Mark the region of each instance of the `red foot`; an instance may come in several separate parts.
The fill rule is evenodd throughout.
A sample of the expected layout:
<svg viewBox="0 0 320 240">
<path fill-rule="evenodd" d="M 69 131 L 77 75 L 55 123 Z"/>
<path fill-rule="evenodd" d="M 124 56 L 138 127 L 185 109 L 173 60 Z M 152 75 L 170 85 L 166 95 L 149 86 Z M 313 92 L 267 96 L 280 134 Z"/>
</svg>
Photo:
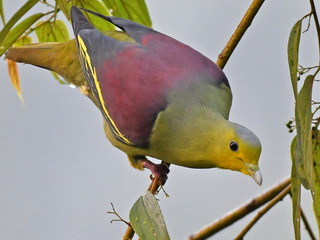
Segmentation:
<svg viewBox="0 0 320 240">
<path fill-rule="evenodd" d="M 168 178 L 167 174 L 171 171 L 170 170 L 167 165 L 163 164 L 164 163 L 158 164 L 156 164 L 146 159 L 141 161 L 143 161 L 143 166 L 144 168 L 148 168 L 152 173 L 155 177 L 159 178 L 161 185 L 164 185 L 166 181 Z"/>
</svg>

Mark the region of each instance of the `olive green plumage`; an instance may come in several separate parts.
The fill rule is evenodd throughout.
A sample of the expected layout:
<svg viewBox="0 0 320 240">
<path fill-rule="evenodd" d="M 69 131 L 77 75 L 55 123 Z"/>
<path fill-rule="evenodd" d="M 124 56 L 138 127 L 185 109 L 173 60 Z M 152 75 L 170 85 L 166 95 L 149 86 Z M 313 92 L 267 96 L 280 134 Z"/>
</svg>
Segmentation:
<svg viewBox="0 0 320 240">
<path fill-rule="evenodd" d="M 138 169 L 150 168 L 154 174 L 158 175 L 157 168 L 152 167 L 146 156 L 153 157 L 172 164 L 193 168 L 216 168 L 228 169 L 241 172 L 252 177 L 261 186 L 262 180 L 258 164 L 261 151 L 261 143 L 254 133 L 242 126 L 228 120 L 232 101 L 232 93 L 227 79 L 222 71 L 212 62 L 201 54 L 189 47 L 167 36 L 138 24 L 124 19 L 101 16 L 123 30 L 123 32 L 113 31 L 102 33 L 98 31 L 89 23 L 78 9 L 72 8 L 72 16 L 76 39 L 61 43 L 43 43 L 8 49 L 7 58 L 20 62 L 27 63 L 54 71 L 76 86 L 87 89 L 86 94 L 100 109 L 105 119 L 104 129 L 107 137 L 113 145 L 126 153 L 132 166 Z M 136 131 L 135 126 L 139 126 L 139 121 L 130 121 L 139 118 L 144 122 L 148 116 L 146 128 L 151 130 L 141 137 Z M 132 110 L 126 107 L 141 98 Z M 118 137 L 119 133 L 123 139 L 128 141 L 123 141 Z"/>
</svg>

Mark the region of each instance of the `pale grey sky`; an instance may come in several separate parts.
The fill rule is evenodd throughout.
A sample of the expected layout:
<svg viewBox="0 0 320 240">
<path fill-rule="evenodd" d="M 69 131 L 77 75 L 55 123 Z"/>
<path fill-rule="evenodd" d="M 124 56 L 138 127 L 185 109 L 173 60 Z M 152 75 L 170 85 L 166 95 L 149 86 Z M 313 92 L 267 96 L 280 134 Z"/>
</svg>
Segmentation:
<svg viewBox="0 0 320 240">
<path fill-rule="evenodd" d="M 119 239 L 127 227 L 121 223 L 109 223 L 115 216 L 105 214 L 111 210 L 111 201 L 121 216 L 127 220 L 129 210 L 138 197 L 144 193 L 149 183 L 149 171 L 141 172 L 130 167 L 125 154 L 113 147 L 104 136 L 101 115 L 94 105 L 76 90 L 56 82 L 47 71 L 26 65 L 19 65 L 25 106 L 21 104 L 8 78 L 5 62 L 0 61 L 1 78 L 0 85 L 0 191 L 0 239 L 16 240 L 25 239 L 41 240 L 72 239 Z M 256 133 L 263 145 L 260 165 L 264 180 L 262 187 L 257 186 L 252 179 L 239 173 L 217 169 L 201 170 L 172 166 L 165 189 L 171 197 L 166 198 L 162 192 L 158 196 L 171 239 L 185 239 L 191 234 L 290 175 L 291 166 L 289 148 L 293 134 L 288 133 L 285 124 L 293 115 L 293 99 L 286 58 L 287 40 L 292 26 L 298 19 L 309 12 L 308 1 L 294 0 L 266 1 L 254 22 L 244 37 L 224 70 L 230 82 L 234 97 L 230 120 L 246 126 Z M 154 28 L 191 46 L 215 61 L 220 52 L 249 5 L 251 0 L 204 0 L 200 1 L 190 0 L 147 0 Z M 290 197 L 286 198 L 263 217 L 245 239 L 293 239 L 293 233 Z M 255 214 L 253 214 L 216 235 L 213 239 L 233 239 Z M 24 1 L 3 0 L 7 19 Z M 304 205 L 315 232 L 317 233 L 310 204 L 309 192 L 304 192 Z M 305 34 L 304 46 L 310 48 L 315 44 L 310 33 Z M 316 65 L 316 54 L 305 50 L 304 60 L 314 59 L 311 65 Z M 309 239 L 302 229 L 303 239 Z"/>
</svg>

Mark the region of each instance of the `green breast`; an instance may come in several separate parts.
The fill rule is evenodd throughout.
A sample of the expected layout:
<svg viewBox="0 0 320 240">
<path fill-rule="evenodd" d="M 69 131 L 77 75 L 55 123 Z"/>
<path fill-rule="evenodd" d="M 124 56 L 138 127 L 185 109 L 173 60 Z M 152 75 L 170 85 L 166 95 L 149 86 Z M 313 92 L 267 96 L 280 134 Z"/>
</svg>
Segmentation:
<svg viewBox="0 0 320 240">
<path fill-rule="evenodd" d="M 217 87 L 209 83 L 203 83 L 193 85 L 188 88 L 180 88 L 169 94 L 168 99 L 169 104 L 165 110 L 159 114 L 154 127 L 149 150 L 148 155 L 174 164 L 190 167 L 215 167 L 208 155 L 208 152 L 212 146 L 212 142 L 215 141 L 214 136 L 214 131 L 219 131 L 221 123 L 225 122 L 229 115 L 232 99 L 231 90 L 225 85 Z"/>
</svg>

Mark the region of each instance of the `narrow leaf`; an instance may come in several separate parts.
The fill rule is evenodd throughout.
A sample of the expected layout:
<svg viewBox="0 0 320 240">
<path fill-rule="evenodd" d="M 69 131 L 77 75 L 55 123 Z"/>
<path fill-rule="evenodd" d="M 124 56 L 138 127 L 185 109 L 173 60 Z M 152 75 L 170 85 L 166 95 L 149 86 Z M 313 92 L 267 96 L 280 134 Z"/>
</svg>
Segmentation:
<svg viewBox="0 0 320 240">
<path fill-rule="evenodd" d="M 301 237 L 300 232 L 300 223 L 301 217 L 300 204 L 301 184 L 300 180 L 297 174 L 297 169 L 295 163 L 294 157 L 295 146 L 294 142 L 296 141 L 296 138 L 294 138 L 292 143 L 291 146 L 292 168 L 291 177 L 291 190 L 292 198 L 293 218 L 293 223 L 294 227 L 295 237 L 296 240 L 300 240 Z"/>
<path fill-rule="evenodd" d="M 290 75 L 292 84 L 293 91 L 296 100 L 298 92 L 297 90 L 297 86 L 298 60 L 299 48 L 301 33 L 301 20 L 299 20 L 293 27 L 291 31 L 289 36 L 288 47 L 287 52 L 288 50 L 288 62 L 290 71 Z"/>
<path fill-rule="evenodd" d="M 61 0 L 56 0 L 56 5 L 64 14 L 69 21 L 70 19 L 70 13 L 72 5 L 72 2 L 71 1 Z"/>
<path fill-rule="evenodd" d="M 130 211 L 130 222 L 133 228 L 140 238 L 142 240 L 166 240 L 170 239 L 167 231 L 163 216 L 159 207 L 158 202 L 154 196 L 148 191 L 145 195 L 140 197 L 135 203 Z"/>
<path fill-rule="evenodd" d="M 3 8 L 3 2 L 4 1 L 0 0 L 0 15 L 3 25 L 5 25 L 5 18 Z"/>
<path fill-rule="evenodd" d="M 23 15 L 39 1 L 40 0 L 28 0 L 11 18 L 0 32 L 0 45 L 3 45 L 2 41 L 6 38 L 6 36 L 18 20 L 20 20 Z M 1 57 L 1 53 L 0 55 Z"/>
<path fill-rule="evenodd" d="M 67 27 L 64 21 L 60 20 L 56 20 L 52 30 L 53 30 L 54 35 L 56 36 L 57 42 L 64 42 L 70 40 L 69 32 Z"/>
<path fill-rule="evenodd" d="M 8 33 L 6 37 L 3 41 L 0 46 L 0 56 L 22 35 L 31 25 L 43 16 L 43 14 L 41 13 L 37 13 L 27 18 L 20 23 L 16 26 Z M 0 35 L 1 37 L 1 32 Z"/>
<path fill-rule="evenodd" d="M 130 0 L 102 0 L 112 14 L 114 16 L 115 16 L 128 19 L 142 24 L 150 28 L 152 24 L 151 20 L 146 4 L 144 0 L 138 0 L 134 1 Z"/>
<path fill-rule="evenodd" d="M 18 95 L 22 103 L 24 102 L 23 99 L 20 86 L 20 79 L 16 62 L 15 62 L 11 60 L 7 59 L 7 63 L 9 75 L 12 83 L 17 92 Z"/>
<path fill-rule="evenodd" d="M 295 166 L 297 176 L 299 179 L 300 183 L 307 189 L 309 189 L 308 179 L 307 178 L 304 166 L 302 163 L 302 155 L 300 150 L 297 146 L 297 136 L 295 136 L 291 144 L 291 157 L 293 166 Z"/>
<path fill-rule="evenodd" d="M 69 40 L 70 39 L 69 35 L 68 30 L 65 24 L 62 20 L 56 20 L 52 22 L 48 21 L 42 21 L 37 24 L 35 31 L 38 38 L 39 42 L 64 42 Z"/>
<path fill-rule="evenodd" d="M 301 181 L 306 189 L 310 188 L 313 193 L 314 189 L 314 179 L 313 170 L 312 147 L 311 122 L 312 118 L 311 107 L 311 99 L 314 76 L 310 75 L 306 77 L 304 84 L 299 93 L 297 98 L 295 112 L 295 118 L 296 122 L 297 134 L 296 154 L 297 154 L 296 163 L 299 169 L 304 167 L 304 171 L 303 175 L 299 170 L 298 175 L 304 178 L 305 176 L 308 183 L 307 186 L 302 179 Z"/>
<path fill-rule="evenodd" d="M 107 8 L 101 1 L 97 0 L 72 0 L 72 5 L 73 5 L 91 10 L 95 12 L 100 12 L 98 13 L 108 16 L 112 16 Z M 93 25 L 101 31 L 113 30 L 116 29 L 114 25 L 109 23 L 105 20 L 92 14 L 85 12 L 84 13 Z"/>
<path fill-rule="evenodd" d="M 315 183 L 314 190 L 314 194 L 312 194 L 313 198 L 313 205 L 316 218 L 318 225 L 318 229 L 320 229 L 320 131 L 318 130 L 314 130 L 313 133 L 312 147 L 313 151 L 314 171 L 315 178 L 314 185 Z"/>
</svg>

